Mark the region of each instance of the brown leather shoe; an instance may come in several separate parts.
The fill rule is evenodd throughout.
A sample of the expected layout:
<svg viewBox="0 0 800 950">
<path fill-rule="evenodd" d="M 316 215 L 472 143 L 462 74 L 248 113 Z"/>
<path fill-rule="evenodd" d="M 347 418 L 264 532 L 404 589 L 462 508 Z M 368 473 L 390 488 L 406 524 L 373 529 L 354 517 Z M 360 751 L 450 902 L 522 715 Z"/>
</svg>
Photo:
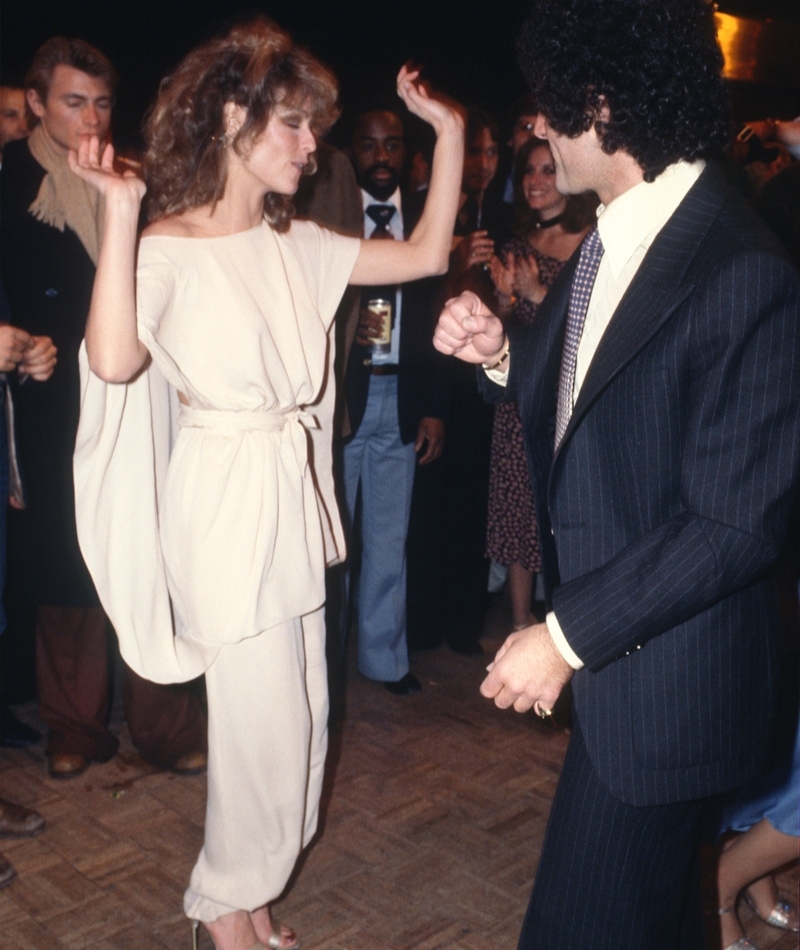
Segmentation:
<svg viewBox="0 0 800 950">
<path fill-rule="evenodd" d="M 0 855 L 0 890 L 12 882 L 16 875 L 15 870 L 8 860 L 2 855 Z"/>
<path fill-rule="evenodd" d="M 48 756 L 48 771 L 51 778 L 58 779 L 67 779 L 76 777 L 84 773 L 88 767 L 90 761 L 84 756 L 77 753 L 55 753 Z"/>
<path fill-rule="evenodd" d="M 208 758 L 207 753 L 203 751 L 193 751 L 181 756 L 173 765 L 170 770 L 176 774 L 190 776 L 201 774 L 207 770 Z"/>
<path fill-rule="evenodd" d="M 35 811 L 0 798 L 0 837 L 33 837 L 45 829 L 45 820 L 43 816 Z"/>
</svg>

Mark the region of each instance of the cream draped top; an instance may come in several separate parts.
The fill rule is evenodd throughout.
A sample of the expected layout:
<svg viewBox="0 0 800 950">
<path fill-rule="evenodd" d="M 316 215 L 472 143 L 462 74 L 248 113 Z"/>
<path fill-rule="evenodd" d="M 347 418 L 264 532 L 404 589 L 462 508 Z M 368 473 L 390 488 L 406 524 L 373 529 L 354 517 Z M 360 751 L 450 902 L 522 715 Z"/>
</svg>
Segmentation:
<svg viewBox="0 0 800 950">
<path fill-rule="evenodd" d="M 332 421 L 334 398 L 332 320 L 358 254 L 359 242 L 305 222 L 293 222 L 288 233 L 278 234 L 265 222 L 252 230 L 210 239 L 152 235 L 141 240 L 137 271 L 137 318 L 140 338 L 153 356 L 150 366 L 129 384 L 106 384 L 90 372 L 83 347 L 81 353 L 81 413 L 74 460 L 77 524 L 81 548 L 104 607 L 117 632 L 125 661 L 139 674 L 157 682 L 178 682 L 201 674 L 222 645 L 263 633 L 281 622 L 317 609 L 324 601 L 324 568 L 344 556 L 343 534 L 334 495 L 332 468 Z M 178 404 L 178 391 L 188 399 L 189 407 Z"/>
</svg>

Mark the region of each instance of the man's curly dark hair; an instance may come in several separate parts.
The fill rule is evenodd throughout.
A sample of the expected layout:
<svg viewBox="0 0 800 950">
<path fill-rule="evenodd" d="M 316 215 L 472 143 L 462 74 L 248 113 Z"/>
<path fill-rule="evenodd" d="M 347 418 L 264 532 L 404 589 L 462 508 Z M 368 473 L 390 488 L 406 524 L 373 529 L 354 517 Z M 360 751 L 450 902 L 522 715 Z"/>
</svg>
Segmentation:
<svg viewBox="0 0 800 950">
<path fill-rule="evenodd" d="M 716 41 L 712 6 L 709 0 L 537 0 L 517 40 L 518 63 L 550 125 L 556 132 L 573 138 L 595 126 L 604 151 L 610 154 L 623 149 L 639 163 L 647 181 L 652 181 L 672 162 L 709 157 L 722 149 L 730 137 L 729 105 L 722 73 L 723 58 Z M 602 105 L 608 106 L 608 121 L 601 120 Z"/>
</svg>

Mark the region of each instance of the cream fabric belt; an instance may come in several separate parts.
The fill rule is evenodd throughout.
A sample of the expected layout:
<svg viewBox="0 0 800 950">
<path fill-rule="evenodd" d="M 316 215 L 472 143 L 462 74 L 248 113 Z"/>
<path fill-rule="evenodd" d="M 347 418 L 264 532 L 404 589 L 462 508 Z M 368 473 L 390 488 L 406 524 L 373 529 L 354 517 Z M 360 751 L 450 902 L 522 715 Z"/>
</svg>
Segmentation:
<svg viewBox="0 0 800 950">
<path fill-rule="evenodd" d="M 255 430 L 278 431 L 291 422 L 298 422 L 305 428 L 319 428 L 319 424 L 314 416 L 306 410 L 296 407 L 283 411 L 267 411 L 198 409 L 181 404 L 177 423 L 182 427 L 206 428 L 239 431 Z"/>
</svg>

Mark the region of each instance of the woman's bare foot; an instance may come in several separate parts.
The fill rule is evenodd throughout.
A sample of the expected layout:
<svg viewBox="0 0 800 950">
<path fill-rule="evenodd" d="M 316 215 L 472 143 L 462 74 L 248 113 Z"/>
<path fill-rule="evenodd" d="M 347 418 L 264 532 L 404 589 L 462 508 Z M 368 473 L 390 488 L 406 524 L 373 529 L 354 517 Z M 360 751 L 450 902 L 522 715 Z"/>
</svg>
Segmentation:
<svg viewBox="0 0 800 950">
<path fill-rule="evenodd" d="M 204 922 L 204 926 L 212 937 L 216 950 L 252 950 L 259 942 L 259 937 L 248 913 L 243 910 L 233 912 L 222 916 L 211 922 Z"/>
<path fill-rule="evenodd" d="M 277 943 L 273 927 L 273 922 L 269 905 L 265 905 L 250 913 L 250 919 L 258 939 L 267 947 L 272 947 L 278 950 L 293 950 L 299 946 L 297 936 L 290 926 L 278 924 L 279 933 Z"/>
</svg>

